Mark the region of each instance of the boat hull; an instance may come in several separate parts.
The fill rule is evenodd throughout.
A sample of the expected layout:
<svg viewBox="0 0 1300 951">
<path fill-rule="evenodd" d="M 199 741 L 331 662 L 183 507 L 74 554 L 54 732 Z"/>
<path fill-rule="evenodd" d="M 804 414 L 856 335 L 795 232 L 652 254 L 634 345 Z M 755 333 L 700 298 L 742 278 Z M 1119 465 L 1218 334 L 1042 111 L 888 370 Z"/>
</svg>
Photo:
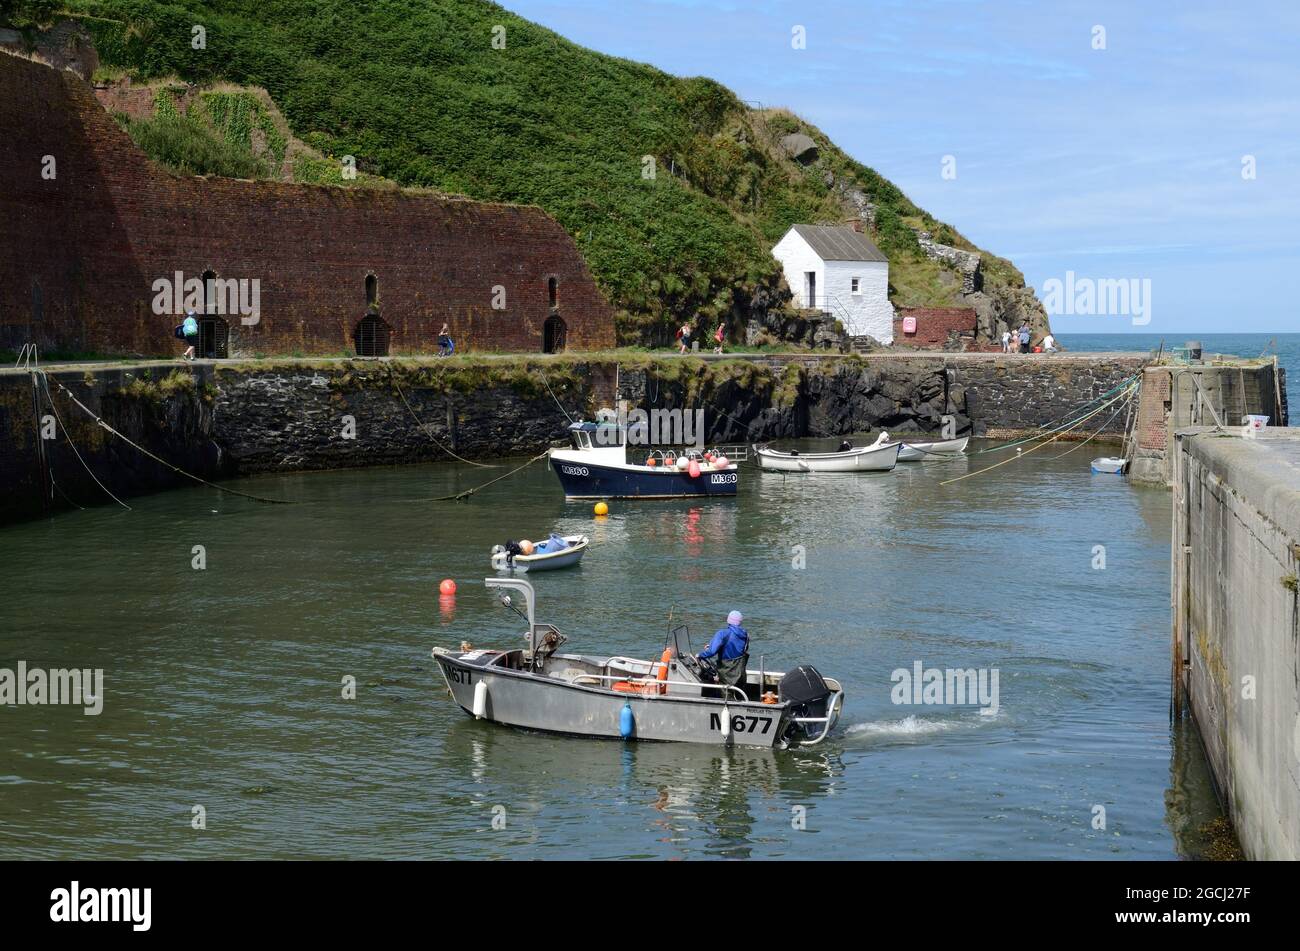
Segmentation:
<svg viewBox="0 0 1300 951">
<path fill-rule="evenodd" d="M 771 748 L 777 746 L 790 725 L 788 708 L 783 705 L 731 702 L 726 704 L 709 698 L 634 695 L 515 671 L 493 669 L 441 653 L 433 655 L 458 706 L 473 717 L 475 691 L 481 681 L 486 686 L 485 720 L 520 728 L 595 738 L 623 739 L 620 722 L 625 704 L 631 707 L 634 726 L 632 735 L 625 739 L 639 740 Z M 730 738 L 722 734 L 722 721 L 725 716 L 731 723 Z"/>
<path fill-rule="evenodd" d="M 638 466 L 621 466 L 552 457 L 550 463 L 563 488 L 566 498 L 574 499 L 645 498 L 688 498 L 718 496 L 735 496 L 738 490 L 739 474 L 734 465 L 722 470 L 706 470 L 693 478 L 684 470 Z"/>
<path fill-rule="evenodd" d="M 871 447 L 840 453 L 813 453 L 793 455 L 766 449 L 756 449 L 755 453 L 761 468 L 768 471 L 793 472 L 852 472 L 889 471 L 894 468 L 899 457 L 900 443 L 881 447 Z"/>
</svg>

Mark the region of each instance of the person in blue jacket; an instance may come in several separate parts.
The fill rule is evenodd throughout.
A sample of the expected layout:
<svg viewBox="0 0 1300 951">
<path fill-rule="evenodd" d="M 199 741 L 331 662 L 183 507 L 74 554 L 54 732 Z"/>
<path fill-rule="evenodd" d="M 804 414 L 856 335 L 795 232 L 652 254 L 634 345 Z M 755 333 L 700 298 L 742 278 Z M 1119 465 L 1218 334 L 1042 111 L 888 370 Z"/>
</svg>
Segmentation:
<svg viewBox="0 0 1300 951">
<path fill-rule="evenodd" d="M 738 611 L 732 610 L 727 617 L 727 626 L 717 631 L 707 646 L 698 656 L 702 661 L 715 657 L 719 683 L 733 685 L 742 685 L 745 677 L 748 657 L 749 633 L 741 625 L 744 616 Z"/>
</svg>

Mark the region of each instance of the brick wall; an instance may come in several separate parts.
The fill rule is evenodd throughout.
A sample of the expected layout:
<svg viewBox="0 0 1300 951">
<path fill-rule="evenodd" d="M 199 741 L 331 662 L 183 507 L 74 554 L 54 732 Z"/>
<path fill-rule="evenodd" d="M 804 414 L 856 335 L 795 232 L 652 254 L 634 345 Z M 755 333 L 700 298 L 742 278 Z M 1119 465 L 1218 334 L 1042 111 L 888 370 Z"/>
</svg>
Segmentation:
<svg viewBox="0 0 1300 951">
<path fill-rule="evenodd" d="M 614 345 L 613 315 L 568 233 L 539 208 L 474 202 L 422 193 L 363 190 L 172 175 L 146 160 L 78 76 L 0 53 L 0 128 L 16 133 L 0 137 L 0 347 L 16 348 L 29 339 L 43 348 L 150 355 L 180 352 L 172 333 L 178 315 L 152 313 L 157 279 L 198 278 L 211 269 L 220 279 L 260 281 L 260 313 L 255 324 L 229 314 L 231 353 L 353 353 L 355 327 L 367 311 L 366 279 L 375 275 L 382 319 L 392 328 L 392 352 L 430 352 L 445 320 L 462 350 L 541 351 L 550 307 L 548 280 L 557 278 L 557 312 L 570 349 L 595 349 Z M 46 155 L 54 157 L 56 178 L 42 177 Z M 492 309 L 496 287 L 504 288 L 505 309 Z"/>
<path fill-rule="evenodd" d="M 932 349 L 962 351 L 985 350 L 989 351 L 1001 349 L 994 344 L 976 340 L 977 315 L 974 309 L 958 307 L 898 307 L 894 320 L 894 345 L 922 349 Z M 908 335 L 903 332 L 904 318 L 916 318 L 916 332 Z"/>
</svg>

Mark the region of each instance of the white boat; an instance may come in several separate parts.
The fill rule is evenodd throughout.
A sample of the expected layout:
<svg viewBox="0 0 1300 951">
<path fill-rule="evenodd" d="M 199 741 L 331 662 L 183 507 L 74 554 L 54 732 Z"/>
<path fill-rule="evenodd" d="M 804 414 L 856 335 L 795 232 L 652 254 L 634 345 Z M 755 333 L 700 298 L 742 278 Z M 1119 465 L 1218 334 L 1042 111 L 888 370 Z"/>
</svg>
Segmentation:
<svg viewBox="0 0 1300 951">
<path fill-rule="evenodd" d="M 484 579 L 489 588 L 502 590 L 502 603 L 519 613 L 527 623 L 526 648 L 477 649 L 465 642 L 457 649 L 434 647 L 431 651 L 455 703 L 474 718 L 524 729 L 632 741 L 668 741 L 781 749 L 819 744 L 829 736 L 839 718 L 845 696 L 841 684 L 805 664 L 785 672 L 748 668 L 743 682 L 733 686 L 719 685 L 715 667 L 695 654 L 684 626 L 672 631 L 662 654 L 647 661 L 618 655 L 559 653 L 567 637 L 552 625 L 535 621 L 535 591 L 526 579 Z M 523 611 L 513 604 L 508 591 L 523 597 Z"/>
<path fill-rule="evenodd" d="M 955 439 L 923 442 L 913 441 L 902 441 L 899 457 L 899 462 L 916 461 L 961 455 L 965 452 L 969 440 L 969 436 Z"/>
<path fill-rule="evenodd" d="M 1116 457 L 1099 457 L 1092 460 L 1091 465 L 1091 471 L 1095 473 L 1114 474 L 1122 474 L 1127 464 L 1127 459 Z"/>
<path fill-rule="evenodd" d="M 553 535 L 547 541 L 536 543 L 531 554 L 523 554 L 514 543 L 494 546 L 491 551 L 491 565 L 498 570 L 518 569 L 524 571 L 534 571 L 551 570 L 570 567 L 579 563 L 589 544 L 589 537 L 584 535 L 558 536 Z"/>
<path fill-rule="evenodd" d="M 756 445 L 753 447 L 760 466 L 763 470 L 789 472 L 842 472 L 891 471 L 898 461 L 901 444 L 895 443 L 886 445 L 878 443 L 874 445 L 842 451 L 819 453 L 783 452 Z"/>
</svg>

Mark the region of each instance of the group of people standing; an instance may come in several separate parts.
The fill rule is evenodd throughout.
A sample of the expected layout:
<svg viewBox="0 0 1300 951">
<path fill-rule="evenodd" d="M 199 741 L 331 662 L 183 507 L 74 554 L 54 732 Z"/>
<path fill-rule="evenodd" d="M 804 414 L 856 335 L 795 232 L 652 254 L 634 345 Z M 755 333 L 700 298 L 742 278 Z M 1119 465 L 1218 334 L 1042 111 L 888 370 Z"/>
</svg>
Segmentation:
<svg viewBox="0 0 1300 951">
<path fill-rule="evenodd" d="M 679 353 L 684 354 L 690 352 L 693 329 L 689 322 L 684 322 L 678 330 L 676 336 L 679 347 Z M 713 334 L 714 344 L 713 353 L 719 354 L 723 353 L 723 347 L 726 337 L 726 328 L 725 321 L 720 321 Z"/>
<path fill-rule="evenodd" d="M 1004 330 L 1001 336 L 1002 352 L 1027 354 L 1032 352 L 1031 348 L 1032 332 L 1027 322 L 1023 322 L 1019 329 L 1013 332 L 1010 328 Z M 1053 335 L 1049 331 L 1039 344 L 1039 351 L 1048 353 L 1057 352 L 1057 346 Z"/>
</svg>

